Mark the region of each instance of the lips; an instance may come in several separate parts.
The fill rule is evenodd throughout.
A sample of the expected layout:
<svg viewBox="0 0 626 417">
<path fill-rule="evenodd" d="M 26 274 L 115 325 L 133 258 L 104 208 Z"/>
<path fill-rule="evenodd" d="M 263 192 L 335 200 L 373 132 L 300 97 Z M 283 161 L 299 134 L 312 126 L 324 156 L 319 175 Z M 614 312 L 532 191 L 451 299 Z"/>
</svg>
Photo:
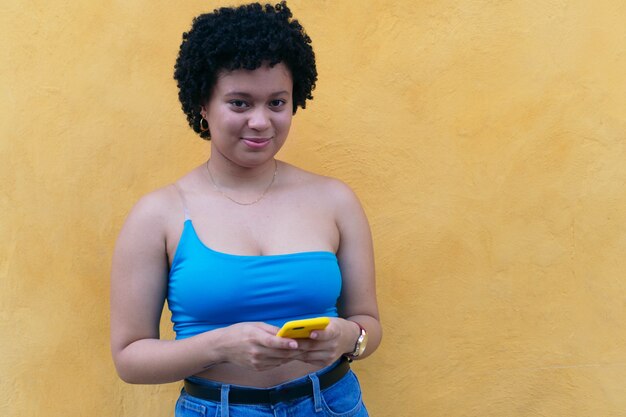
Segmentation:
<svg viewBox="0 0 626 417">
<path fill-rule="evenodd" d="M 258 149 L 262 148 L 266 146 L 270 143 L 271 139 L 272 138 L 263 138 L 249 137 L 245 137 L 241 139 L 243 140 L 243 142 L 249 147 L 251 148 Z"/>
</svg>

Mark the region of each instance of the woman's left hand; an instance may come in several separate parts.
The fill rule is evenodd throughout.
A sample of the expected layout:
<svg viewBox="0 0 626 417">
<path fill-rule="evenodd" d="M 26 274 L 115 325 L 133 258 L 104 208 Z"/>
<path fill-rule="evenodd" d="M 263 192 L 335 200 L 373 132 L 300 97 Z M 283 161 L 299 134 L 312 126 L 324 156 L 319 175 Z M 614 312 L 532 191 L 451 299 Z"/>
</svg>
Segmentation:
<svg viewBox="0 0 626 417">
<path fill-rule="evenodd" d="M 298 345 L 298 350 L 303 352 L 293 359 L 319 366 L 328 366 L 334 362 L 345 353 L 349 353 L 353 351 L 360 332 L 359 326 L 354 322 L 340 318 L 331 318 L 330 322 L 324 330 L 319 330 L 313 331 L 308 339 L 297 339 Z"/>
</svg>

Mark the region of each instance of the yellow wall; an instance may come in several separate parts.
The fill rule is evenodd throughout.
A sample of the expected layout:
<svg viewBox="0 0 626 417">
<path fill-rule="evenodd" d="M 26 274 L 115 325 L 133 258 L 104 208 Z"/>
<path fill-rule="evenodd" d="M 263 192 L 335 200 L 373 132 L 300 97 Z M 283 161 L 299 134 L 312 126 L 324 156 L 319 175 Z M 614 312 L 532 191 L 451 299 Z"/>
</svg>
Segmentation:
<svg viewBox="0 0 626 417">
<path fill-rule="evenodd" d="M 314 40 L 321 74 L 313 103 L 296 117 L 290 140 L 280 157 L 311 170 L 345 179 L 358 192 L 370 217 L 376 244 L 380 302 L 387 335 L 377 355 L 356 366 L 372 416 L 626 416 L 626 279 L 626 9 L 622 0 L 559 0 L 317 1 L 293 0 L 289 3 Z M 125 215 L 140 195 L 170 182 L 206 158 L 208 146 L 190 131 L 180 110 L 172 70 L 181 35 L 194 15 L 218 5 L 212 1 L 4 1 L 0 7 L 0 142 L 0 416 L 170 416 L 180 384 L 130 387 L 117 379 L 108 348 L 108 279 L 112 246 Z"/>
</svg>

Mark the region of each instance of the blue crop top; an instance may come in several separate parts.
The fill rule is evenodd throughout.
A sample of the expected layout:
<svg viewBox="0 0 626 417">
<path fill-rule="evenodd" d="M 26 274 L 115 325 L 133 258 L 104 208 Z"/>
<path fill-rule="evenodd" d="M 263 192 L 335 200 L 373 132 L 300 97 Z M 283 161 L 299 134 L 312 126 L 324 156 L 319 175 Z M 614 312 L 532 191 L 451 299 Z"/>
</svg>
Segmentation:
<svg viewBox="0 0 626 417">
<path fill-rule="evenodd" d="M 211 330 L 241 322 L 262 321 L 279 327 L 287 321 L 321 316 L 338 317 L 336 305 L 341 289 L 342 278 L 335 253 L 322 251 L 260 256 L 233 255 L 215 251 L 204 245 L 197 235 L 191 220 L 186 218 L 169 274 L 167 299 L 177 339 L 183 339 Z"/>
</svg>

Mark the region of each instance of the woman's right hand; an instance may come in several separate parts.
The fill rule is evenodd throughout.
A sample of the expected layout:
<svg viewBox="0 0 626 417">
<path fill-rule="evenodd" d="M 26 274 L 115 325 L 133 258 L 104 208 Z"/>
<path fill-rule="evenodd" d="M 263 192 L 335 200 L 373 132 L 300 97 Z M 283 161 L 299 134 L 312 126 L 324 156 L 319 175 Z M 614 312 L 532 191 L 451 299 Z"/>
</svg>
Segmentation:
<svg viewBox="0 0 626 417">
<path fill-rule="evenodd" d="M 223 357 L 225 362 L 232 363 L 245 368 L 257 371 L 262 371 L 277 367 L 291 361 L 301 353 L 296 340 L 276 336 L 279 328 L 262 322 L 245 322 L 232 325 L 222 329 L 223 333 L 221 338 L 224 350 Z"/>
</svg>

